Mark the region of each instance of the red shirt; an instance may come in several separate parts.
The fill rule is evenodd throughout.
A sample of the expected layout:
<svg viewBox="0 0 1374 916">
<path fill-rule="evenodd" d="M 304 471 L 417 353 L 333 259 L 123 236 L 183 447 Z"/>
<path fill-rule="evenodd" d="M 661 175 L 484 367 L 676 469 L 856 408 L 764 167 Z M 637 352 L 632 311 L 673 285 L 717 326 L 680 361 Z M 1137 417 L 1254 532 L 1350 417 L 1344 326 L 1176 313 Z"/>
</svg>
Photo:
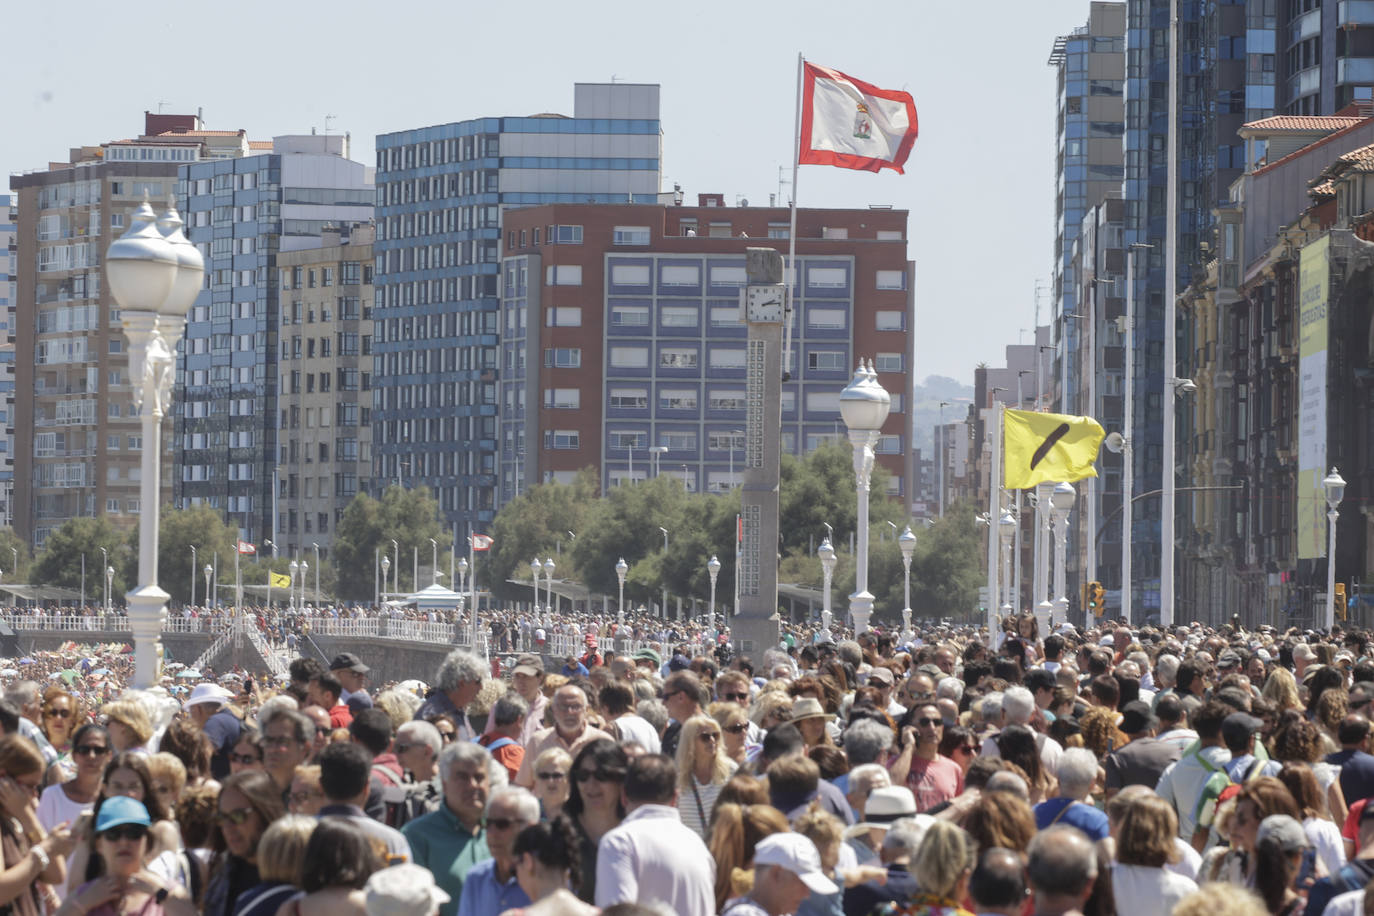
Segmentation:
<svg viewBox="0 0 1374 916">
<path fill-rule="evenodd" d="M 332 728 L 348 728 L 351 724 L 353 717 L 351 711 L 347 705 L 340 703 L 329 710 L 330 722 Z"/>
<path fill-rule="evenodd" d="M 943 802 L 952 800 L 961 793 L 963 785 L 963 770 L 950 758 L 939 755 L 928 761 L 913 753 L 907 784 L 915 798 L 917 812 L 924 812 Z"/>
</svg>

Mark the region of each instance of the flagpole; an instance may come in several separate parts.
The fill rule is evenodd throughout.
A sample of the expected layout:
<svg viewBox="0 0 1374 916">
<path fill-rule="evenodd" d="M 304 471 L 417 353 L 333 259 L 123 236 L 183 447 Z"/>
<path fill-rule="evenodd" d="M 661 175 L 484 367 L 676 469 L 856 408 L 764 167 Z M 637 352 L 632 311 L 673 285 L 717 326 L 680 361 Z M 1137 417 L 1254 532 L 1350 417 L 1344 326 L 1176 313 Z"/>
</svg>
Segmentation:
<svg viewBox="0 0 1374 916">
<path fill-rule="evenodd" d="M 801 141 L 800 134 L 804 56 L 799 52 L 798 57 L 794 114 L 793 146 L 789 225 L 788 268 L 791 273 L 783 344 L 783 380 L 790 379 L 791 351 L 791 333 L 794 317 L 797 283 L 796 252 L 797 218 L 797 187 Z"/>
<path fill-rule="evenodd" d="M 993 427 L 990 431 L 991 458 L 989 468 L 988 553 L 987 585 L 988 589 L 987 619 L 989 647 L 993 645 L 997 633 L 996 620 L 999 603 L 998 594 L 998 553 L 999 525 L 1001 514 L 1000 495 L 1004 478 L 1002 466 L 1003 404 L 995 399 L 990 413 Z"/>
</svg>

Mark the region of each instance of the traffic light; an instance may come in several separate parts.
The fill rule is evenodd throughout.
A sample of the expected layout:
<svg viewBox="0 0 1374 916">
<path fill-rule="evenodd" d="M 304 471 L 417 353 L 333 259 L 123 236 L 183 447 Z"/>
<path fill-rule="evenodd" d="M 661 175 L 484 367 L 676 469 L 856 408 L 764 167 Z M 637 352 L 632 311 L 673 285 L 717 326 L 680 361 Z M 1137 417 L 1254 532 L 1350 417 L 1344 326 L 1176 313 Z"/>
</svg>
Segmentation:
<svg viewBox="0 0 1374 916">
<path fill-rule="evenodd" d="M 1346 588 L 1344 582 L 1337 582 L 1334 587 L 1334 614 L 1337 620 L 1347 621 L 1347 603 Z"/>
<path fill-rule="evenodd" d="M 1094 580 L 1087 584 L 1087 609 L 1095 616 L 1102 616 L 1105 611 L 1104 599 L 1105 595 L 1105 589 L 1099 581 Z"/>
</svg>

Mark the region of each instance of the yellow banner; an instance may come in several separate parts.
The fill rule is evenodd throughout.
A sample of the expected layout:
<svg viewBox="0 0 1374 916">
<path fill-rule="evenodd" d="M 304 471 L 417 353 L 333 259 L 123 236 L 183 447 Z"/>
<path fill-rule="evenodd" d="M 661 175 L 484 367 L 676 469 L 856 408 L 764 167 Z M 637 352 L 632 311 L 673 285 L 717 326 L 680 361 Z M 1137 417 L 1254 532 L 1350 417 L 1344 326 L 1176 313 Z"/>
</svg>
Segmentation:
<svg viewBox="0 0 1374 916">
<path fill-rule="evenodd" d="M 285 589 L 290 587 L 291 583 L 291 579 L 288 575 L 269 572 L 269 583 L 272 588 L 281 588 Z"/>
<path fill-rule="evenodd" d="M 1009 409 L 1004 411 L 1004 486 L 1010 489 L 1028 489 L 1043 481 L 1070 482 L 1097 476 L 1094 466 L 1105 433 L 1100 424 L 1090 417 L 1053 414 Z"/>
</svg>

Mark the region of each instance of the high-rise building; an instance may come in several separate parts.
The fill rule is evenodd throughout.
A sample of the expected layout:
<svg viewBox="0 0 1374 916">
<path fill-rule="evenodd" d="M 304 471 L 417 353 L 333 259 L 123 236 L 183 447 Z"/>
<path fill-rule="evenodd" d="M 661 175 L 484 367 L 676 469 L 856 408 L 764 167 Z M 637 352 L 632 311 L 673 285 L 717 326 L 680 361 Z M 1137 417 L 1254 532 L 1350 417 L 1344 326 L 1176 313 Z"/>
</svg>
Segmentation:
<svg viewBox="0 0 1374 916">
<path fill-rule="evenodd" d="M 194 162 L 180 167 L 187 235 L 206 257 L 207 283 L 190 311 L 178 365 L 174 441 L 179 452 L 173 488 L 176 506 L 207 504 L 217 508 L 249 540 L 277 539 L 273 513 L 274 478 L 282 457 L 278 446 L 291 416 L 280 407 L 279 338 L 296 336 L 288 326 L 298 322 L 307 288 L 284 290 L 276 259 L 280 253 L 320 247 L 326 229 L 372 221 L 374 197 L 371 169 L 348 159 L 348 136 L 278 136 L 269 143 L 252 143 L 248 154 L 236 159 Z M 370 372 L 355 369 L 346 382 L 352 390 L 367 391 Z"/>
<path fill-rule="evenodd" d="M 0 195 L 0 212 L 5 216 L 0 225 L 0 252 L 4 253 L 0 265 L 0 427 L 3 431 L 0 441 L 0 525 L 8 527 L 13 525 L 14 474 L 15 349 L 14 336 L 16 299 L 15 278 L 17 262 L 17 210 L 12 195 Z"/>
<path fill-rule="evenodd" d="M 139 513 L 141 430 L 129 388 L 128 362 L 118 309 L 102 283 L 101 262 L 110 244 L 127 228 L 129 215 L 146 197 L 159 204 L 176 191 L 179 167 L 206 159 L 229 159 L 247 152 L 248 142 L 243 131 L 205 131 L 198 115 L 146 115 L 141 136 L 72 149 L 66 161 L 10 178 L 18 211 L 14 264 L 14 379 L 16 394 L 13 416 L 15 485 L 12 518 L 18 535 L 40 546 L 51 532 L 71 518 L 101 514 L 128 528 Z M 163 436 L 164 446 L 171 451 L 171 437 Z"/>
<path fill-rule="evenodd" d="M 1264 0 L 1266 18 L 1278 18 L 1279 27 L 1266 34 L 1280 38 L 1276 49 L 1271 36 L 1267 49 L 1269 72 L 1276 80 L 1279 102 L 1275 110 L 1294 115 L 1329 115 L 1354 102 L 1374 98 L 1374 9 L 1363 3 L 1323 3 L 1318 0 Z"/>
<path fill-rule="evenodd" d="M 361 376 L 371 368 L 373 269 L 372 254 L 373 226 L 363 225 L 323 230 L 320 248 L 281 252 L 276 256 L 281 290 L 289 302 L 280 330 L 278 356 L 280 385 L 278 422 L 280 450 L 276 508 L 278 543 L 282 556 L 302 555 L 318 547 L 321 558 L 329 554 L 335 528 L 352 498 L 366 488 L 372 465 L 371 411 L 372 393 L 362 388 Z"/>
<path fill-rule="evenodd" d="M 576 84 L 573 115 L 483 118 L 384 134 L 377 138 L 377 214 L 373 424 L 375 481 L 426 486 L 435 493 L 446 521 L 465 533 L 491 520 L 497 508 L 498 441 L 497 428 L 500 334 L 499 274 L 501 267 L 503 210 L 547 203 L 658 203 L 661 140 L 658 85 Z M 580 240 L 540 226 L 540 245 L 578 244 Z"/>
<path fill-rule="evenodd" d="M 704 205 L 693 207 L 562 204 L 506 211 L 500 328 L 499 439 L 501 505 L 540 481 L 570 481 L 582 468 L 594 468 L 603 488 L 659 474 L 681 478 L 688 490 L 728 491 L 739 484 L 743 473 L 747 328 L 739 316 L 739 293 L 746 282 L 745 255 L 751 245 L 788 250 L 789 213 L 782 208 L 724 207 L 721 195 L 702 195 Z M 793 312 L 791 378 L 782 388 L 782 451 L 800 455 L 844 431 L 838 400 L 859 358 L 873 358 L 880 381 L 892 395 L 892 410 L 875 450 L 890 472 L 890 495 L 904 498 L 913 475 L 909 408 L 912 390 L 912 269 L 906 255 L 906 211 L 887 209 L 841 210 L 799 209 L 797 215 L 798 286 Z"/>
<path fill-rule="evenodd" d="M 1123 168 L 1125 37 L 1126 4 L 1093 0 L 1087 24 L 1055 40 L 1048 63 L 1056 69 L 1056 224 L 1052 278 L 1055 325 L 1054 340 L 1060 351 L 1050 389 L 1056 392 L 1054 402 L 1067 412 L 1078 399 L 1078 369 L 1074 366 L 1084 332 L 1078 298 L 1079 286 L 1074 271 L 1074 246 L 1086 214 L 1107 197 L 1120 197 Z"/>
</svg>

